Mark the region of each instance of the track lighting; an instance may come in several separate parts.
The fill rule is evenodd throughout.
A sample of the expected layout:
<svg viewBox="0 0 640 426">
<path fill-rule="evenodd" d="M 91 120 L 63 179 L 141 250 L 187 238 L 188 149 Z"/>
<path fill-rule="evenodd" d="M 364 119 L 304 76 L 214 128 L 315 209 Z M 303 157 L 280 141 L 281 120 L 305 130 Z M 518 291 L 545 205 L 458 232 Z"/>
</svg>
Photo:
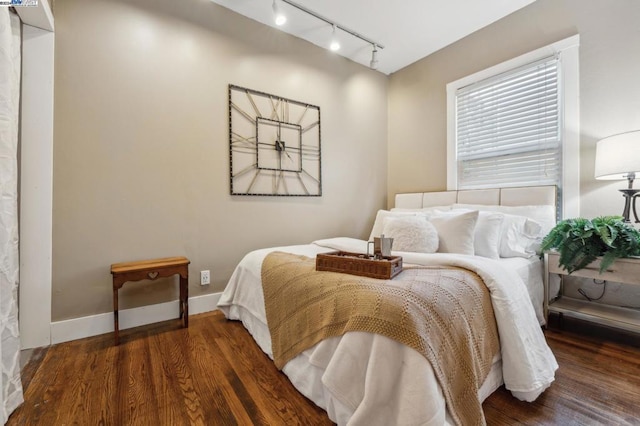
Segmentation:
<svg viewBox="0 0 640 426">
<path fill-rule="evenodd" d="M 273 0 L 273 10 L 277 25 L 283 25 L 287 18 L 280 12 L 276 1 L 281 1 L 296 9 L 314 17 L 332 26 L 332 36 L 329 48 L 333 51 L 340 50 L 340 44 L 336 36 L 336 32 L 338 29 L 373 46 L 372 57 L 370 63 L 370 67 L 373 69 L 377 69 L 378 63 L 377 53 L 379 49 L 384 49 L 384 46 L 354 31 L 336 23 L 325 17 L 291 0 Z M 281 15 L 283 21 L 278 21 Z"/>
<path fill-rule="evenodd" d="M 377 45 L 375 43 L 371 46 L 373 46 L 372 54 L 370 64 L 370 68 L 374 70 L 376 70 L 378 66 L 378 59 L 377 55 L 378 51 L 377 49 Z"/>
<path fill-rule="evenodd" d="M 287 18 L 282 12 L 280 8 L 277 3 L 277 0 L 273 0 L 272 8 L 273 10 L 275 22 L 277 26 L 281 26 L 285 24 L 287 20 Z"/>
<path fill-rule="evenodd" d="M 341 47 L 336 35 L 336 26 L 337 25 L 333 24 L 332 36 L 330 46 L 330 50 L 332 51 L 336 51 L 340 49 L 340 47 Z"/>
</svg>

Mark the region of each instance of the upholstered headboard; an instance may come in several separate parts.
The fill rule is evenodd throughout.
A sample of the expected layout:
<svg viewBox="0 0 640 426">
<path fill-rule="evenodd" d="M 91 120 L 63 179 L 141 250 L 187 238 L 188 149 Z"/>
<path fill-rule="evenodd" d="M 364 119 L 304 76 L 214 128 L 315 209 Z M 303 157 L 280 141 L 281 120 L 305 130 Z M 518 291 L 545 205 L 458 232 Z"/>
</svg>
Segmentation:
<svg viewBox="0 0 640 426">
<path fill-rule="evenodd" d="M 416 209 L 437 206 L 445 206 L 455 204 L 472 204 L 514 206 L 543 205 L 551 205 L 557 208 L 557 189 L 555 185 L 547 186 L 520 187 L 451 191 L 427 192 L 397 194 L 395 198 L 395 208 L 403 208 Z"/>
</svg>

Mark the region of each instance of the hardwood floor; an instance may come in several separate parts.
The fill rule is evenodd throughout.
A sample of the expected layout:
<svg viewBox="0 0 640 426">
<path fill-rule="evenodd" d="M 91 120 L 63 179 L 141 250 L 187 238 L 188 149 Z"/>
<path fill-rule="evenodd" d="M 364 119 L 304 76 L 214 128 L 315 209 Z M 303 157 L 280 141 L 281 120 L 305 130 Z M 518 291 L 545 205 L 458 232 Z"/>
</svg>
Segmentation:
<svg viewBox="0 0 640 426">
<path fill-rule="evenodd" d="M 597 340 L 573 333 L 549 329 L 545 331 L 548 343 L 555 355 L 560 367 L 556 373 L 556 381 L 534 403 L 521 402 L 512 397 L 510 393 L 502 387 L 488 398 L 482 405 L 489 425 L 511 425 L 515 424 L 540 425 L 640 425 L 640 348 Z"/>
<path fill-rule="evenodd" d="M 65 424 L 148 425 L 212 424 L 221 425 L 332 425 L 324 412 L 298 393 L 285 377 L 261 351 L 240 323 L 226 320 L 219 311 L 190 316 L 189 329 L 182 329 L 178 320 L 121 331 L 121 346 L 113 347 L 113 334 L 108 334 L 52 346 L 24 369 L 30 373 L 22 377 L 25 388 L 25 403 L 11 415 L 7 425 L 61 425 Z M 640 348 L 589 338 L 563 331 L 546 330 L 547 339 L 560 364 L 556 382 L 534 403 L 519 402 L 503 387 L 489 397 L 483 405 L 488 425 L 597 425 L 640 425 Z"/>
</svg>

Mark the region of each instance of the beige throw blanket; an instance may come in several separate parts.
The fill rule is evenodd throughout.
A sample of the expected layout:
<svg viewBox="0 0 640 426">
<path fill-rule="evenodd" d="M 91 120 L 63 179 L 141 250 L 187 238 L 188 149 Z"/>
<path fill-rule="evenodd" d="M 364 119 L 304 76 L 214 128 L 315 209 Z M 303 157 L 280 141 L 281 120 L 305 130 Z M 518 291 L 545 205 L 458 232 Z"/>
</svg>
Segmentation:
<svg viewBox="0 0 640 426">
<path fill-rule="evenodd" d="M 262 268 L 262 276 L 266 315 L 272 341 L 272 347 L 275 364 L 280 369 L 292 358 L 325 338 L 341 335 L 348 331 L 360 331 L 380 334 L 395 340 L 416 350 L 430 362 L 444 394 L 452 418 L 459 424 L 484 424 L 484 417 L 477 392 L 490 370 L 493 357 L 499 350 L 499 341 L 489 292 L 475 273 L 462 269 L 446 269 L 434 267 L 407 268 L 392 280 L 380 280 L 345 274 L 315 271 L 315 261 L 307 257 L 274 251 L 265 258 Z"/>
</svg>

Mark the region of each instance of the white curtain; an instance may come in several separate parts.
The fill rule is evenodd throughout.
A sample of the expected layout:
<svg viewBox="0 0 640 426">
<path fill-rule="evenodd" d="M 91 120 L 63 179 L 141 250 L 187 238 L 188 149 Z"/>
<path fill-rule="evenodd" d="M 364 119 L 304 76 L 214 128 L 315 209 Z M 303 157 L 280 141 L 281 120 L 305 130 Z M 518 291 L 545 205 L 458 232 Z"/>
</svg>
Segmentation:
<svg viewBox="0 0 640 426">
<path fill-rule="evenodd" d="M 20 347 L 17 302 L 19 270 L 18 247 L 18 213 L 17 196 L 18 164 L 17 160 L 21 63 L 20 51 L 21 47 L 20 21 L 17 15 L 4 6 L 0 10 L 0 370 L 0 421 L 5 424 L 10 414 L 24 401 L 20 376 Z"/>
</svg>

